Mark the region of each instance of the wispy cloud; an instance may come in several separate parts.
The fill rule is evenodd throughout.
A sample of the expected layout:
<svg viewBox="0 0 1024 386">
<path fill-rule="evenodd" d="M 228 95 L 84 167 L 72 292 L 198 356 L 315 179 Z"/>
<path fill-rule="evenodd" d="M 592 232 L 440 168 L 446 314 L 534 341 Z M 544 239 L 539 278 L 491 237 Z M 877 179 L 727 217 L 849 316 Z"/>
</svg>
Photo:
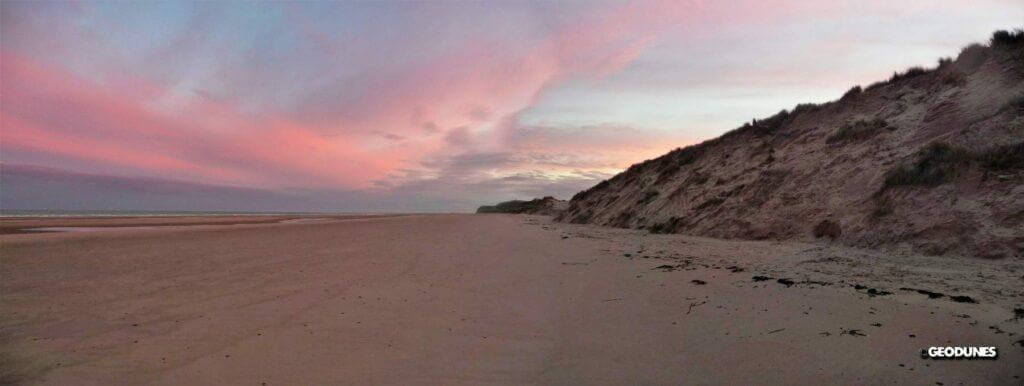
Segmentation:
<svg viewBox="0 0 1024 386">
<path fill-rule="evenodd" d="M 995 1 L 982 3 L 914 2 L 899 5 L 858 3 L 646 1 L 642 2 L 516 3 L 489 5 L 466 3 L 135 3 L 131 4 L 2 2 L 0 16 L 0 116 L 3 162 L 40 165 L 93 174 L 160 178 L 199 184 L 242 186 L 260 190 L 333 192 L 351 202 L 386 204 L 424 210 L 465 210 L 485 201 L 549 194 L 566 196 L 643 159 L 713 136 L 754 116 L 839 92 L 881 71 L 863 58 L 903 49 L 902 61 L 930 63 L 937 55 L 1024 16 L 1024 5 Z M 935 31 L 939 23 L 949 44 L 910 37 L 914 31 Z"/>
</svg>

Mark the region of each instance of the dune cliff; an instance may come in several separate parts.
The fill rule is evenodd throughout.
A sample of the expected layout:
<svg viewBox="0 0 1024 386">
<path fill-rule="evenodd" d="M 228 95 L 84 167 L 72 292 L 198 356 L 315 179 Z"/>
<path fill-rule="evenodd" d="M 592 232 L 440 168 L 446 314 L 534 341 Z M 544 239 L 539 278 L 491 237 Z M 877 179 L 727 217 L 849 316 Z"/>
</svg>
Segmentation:
<svg viewBox="0 0 1024 386">
<path fill-rule="evenodd" d="M 717 138 L 636 164 L 619 174 L 573 196 L 566 209 L 555 216 L 557 221 L 646 229 L 655 233 L 679 233 L 724 238 L 761 239 L 823 239 L 855 246 L 895 248 L 930 254 L 956 254 L 991 258 L 1024 257 L 1024 31 L 996 32 L 988 45 L 969 45 L 954 59 L 940 59 L 937 68 L 913 68 L 865 88 L 854 87 L 836 101 L 820 104 L 804 104 L 765 119 L 757 119 Z"/>
</svg>

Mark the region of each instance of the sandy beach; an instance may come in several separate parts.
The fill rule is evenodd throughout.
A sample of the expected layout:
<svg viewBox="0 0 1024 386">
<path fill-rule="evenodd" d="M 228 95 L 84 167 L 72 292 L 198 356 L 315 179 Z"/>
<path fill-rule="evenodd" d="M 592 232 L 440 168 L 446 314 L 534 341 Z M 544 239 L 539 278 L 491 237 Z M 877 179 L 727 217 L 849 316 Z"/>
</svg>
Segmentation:
<svg viewBox="0 0 1024 386">
<path fill-rule="evenodd" d="M 111 229 L 103 231 L 6 234 L 0 237 L 1 383 L 48 384 L 706 384 L 830 383 L 951 385 L 1020 384 L 1024 375 L 1024 320 L 1020 314 L 1024 283 L 1024 264 L 1015 260 L 989 260 L 902 255 L 817 244 L 723 240 L 554 223 L 546 216 L 487 215 L 423 215 L 317 221 Z M 920 350 L 929 346 L 996 346 L 997 360 L 922 360 Z"/>
</svg>

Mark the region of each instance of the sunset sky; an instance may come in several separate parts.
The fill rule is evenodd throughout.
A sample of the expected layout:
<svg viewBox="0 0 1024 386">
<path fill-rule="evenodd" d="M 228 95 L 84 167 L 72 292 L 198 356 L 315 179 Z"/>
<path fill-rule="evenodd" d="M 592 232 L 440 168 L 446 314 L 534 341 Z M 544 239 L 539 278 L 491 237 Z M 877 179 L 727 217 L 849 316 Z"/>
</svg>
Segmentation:
<svg viewBox="0 0 1024 386">
<path fill-rule="evenodd" d="M 994 30 L 1022 27 L 1024 2 L 1018 1 L 764 1 L 576 2 L 268 2 L 166 3 L 132 2 L 2 2 L 0 29 L 0 153 L 3 165 L 0 204 L 4 209 L 98 209 L 356 211 L 467 211 L 486 203 L 548 195 L 566 198 L 632 164 L 718 135 L 756 117 L 764 117 L 802 102 L 826 102 L 857 84 L 866 85 L 913 65 L 933 66 L 939 57 L 954 56 L 969 42 L 984 42 Z"/>
</svg>

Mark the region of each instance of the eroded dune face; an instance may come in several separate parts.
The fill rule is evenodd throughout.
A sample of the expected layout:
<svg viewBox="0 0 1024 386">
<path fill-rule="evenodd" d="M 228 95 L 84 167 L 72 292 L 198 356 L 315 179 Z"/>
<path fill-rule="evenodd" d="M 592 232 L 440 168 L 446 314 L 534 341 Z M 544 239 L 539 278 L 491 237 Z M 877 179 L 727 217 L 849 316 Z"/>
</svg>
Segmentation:
<svg viewBox="0 0 1024 386">
<path fill-rule="evenodd" d="M 934 70 L 913 69 L 863 89 L 855 87 L 839 100 L 820 105 L 802 105 L 763 120 L 756 120 L 721 137 L 634 165 L 618 175 L 576 195 L 556 220 L 646 229 L 660 233 L 683 233 L 716 237 L 758 239 L 794 239 L 829 238 L 850 245 L 907 249 L 933 254 L 958 254 L 993 258 L 1024 257 L 1024 36 L 1011 34 L 1011 38 L 965 48 L 955 60 L 941 60 Z"/>
</svg>

